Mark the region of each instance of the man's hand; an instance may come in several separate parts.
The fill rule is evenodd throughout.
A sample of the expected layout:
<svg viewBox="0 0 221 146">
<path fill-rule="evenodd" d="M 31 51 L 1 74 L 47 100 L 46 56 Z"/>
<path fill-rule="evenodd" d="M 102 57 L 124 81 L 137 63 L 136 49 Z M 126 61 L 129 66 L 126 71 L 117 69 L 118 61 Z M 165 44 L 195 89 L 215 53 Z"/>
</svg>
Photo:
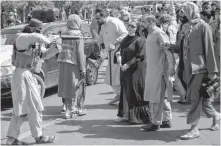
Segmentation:
<svg viewBox="0 0 221 146">
<path fill-rule="evenodd" d="M 218 76 L 215 74 L 208 74 L 208 78 L 212 80 Z"/>
<path fill-rule="evenodd" d="M 167 72 L 168 75 L 170 76 L 174 76 L 176 72 L 174 67 L 170 68 L 169 68 Z"/>
<path fill-rule="evenodd" d="M 118 66 L 122 66 L 122 62 L 119 60 L 117 60 L 117 64 Z"/>
<path fill-rule="evenodd" d="M 109 51 L 115 50 L 115 45 L 114 44 L 110 44 L 108 48 L 109 48 Z"/>
<path fill-rule="evenodd" d="M 171 45 L 169 43 L 165 43 L 161 45 L 163 46 L 162 47 L 165 49 L 169 49 Z"/>
<path fill-rule="evenodd" d="M 121 68 L 122 71 L 125 71 L 130 67 L 126 64 L 124 64 Z"/>
</svg>

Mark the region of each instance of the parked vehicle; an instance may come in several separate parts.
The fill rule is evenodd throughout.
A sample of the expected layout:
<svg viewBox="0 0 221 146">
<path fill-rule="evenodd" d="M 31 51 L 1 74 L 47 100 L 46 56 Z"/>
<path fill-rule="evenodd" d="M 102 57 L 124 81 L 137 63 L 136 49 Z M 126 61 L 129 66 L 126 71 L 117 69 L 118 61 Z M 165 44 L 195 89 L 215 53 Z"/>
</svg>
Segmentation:
<svg viewBox="0 0 221 146">
<path fill-rule="evenodd" d="M 35 18 L 40 20 L 45 23 L 50 22 L 58 21 L 60 18 L 59 19 L 60 15 L 60 12 L 58 8 L 53 8 L 49 9 L 45 9 L 33 10 L 31 14 L 32 14 L 32 18 Z"/>
<path fill-rule="evenodd" d="M 1 30 L 1 45 L 0 60 L 1 68 L 0 72 L 1 80 L 1 98 L 8 98 L 11 92 L 11 87 L 10 83 L 13 72 L 15 68 L 12 66 L 11 62 L 11 58 L 13 46 L 14 42 L 15 42 L 16 34 L 22 31 L 27 24 L 20 24 L 22 25 L 18 25 L 6 28 Z M 98 76 L 98 69 L 91 60 L 92 59 L 94 60 L 98 59 L 98 54 L 100 53 L 100 49 L 98 43 L 94 39 L 90 38 L 87 37 L 91 37 L 89 25 L 85 23 L 81 26 L 83 26 L 83 33 L 87 38 L 87 39 L 84 40 L 85 44 L 85 52 L 87 57 L 87 64 L 86 68 L 87 70 L 86 77 L 87 85 L 92 85 L 96 83 Z M 38 81 L 41 92 L 42 97 L 44 96 L 45 90 L 45 89 L 59 85 L 58 84 L 58 64 L 57 57 L 58 59 L 58 54 L 48 59 L 44 60 L 44 62 L 41 69 L 41 72 L 37 74 L 38 73 L 35 74 L 36 78 Z M 65 28 L 66 30 L 66 22 L 60 22 L 56 21 L 58 22 L 44 23 L 44 25 L 41 33 L 50 39 L 50 38 L 60 34 Z"/>
</svg>

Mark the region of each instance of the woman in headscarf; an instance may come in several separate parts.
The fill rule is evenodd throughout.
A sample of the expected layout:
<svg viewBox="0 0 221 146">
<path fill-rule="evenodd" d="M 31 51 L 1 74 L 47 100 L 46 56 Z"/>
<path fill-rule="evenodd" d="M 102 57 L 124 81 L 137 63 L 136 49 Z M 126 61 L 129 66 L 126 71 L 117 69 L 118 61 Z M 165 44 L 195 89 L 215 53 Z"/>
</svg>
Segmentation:
<svg viewBox="0 0 221 146">
<path fill-rule="evenodd" d="M 187 18 L 188 22 L 184 24 L 183 28 L 180 34 L 179 34 L 181 38 L 183 43 L 182 43 L 181 47 L 183 51 L 182 56 L 183 64 L 184 62 L 183 68 L 183 72 L 184 80 L 187 85 L 187 95 L 191 100 L 191 105 L 190 110 L 187 116 L 187 124 L 191 124 L 191 127 L 186 134 L 181 136 L 181 139 L 185 140 L 197 138 L 200 136 L 198 126 L 200 118 L 200 113 L 203 111 L 208 118 L 213 118 L 213 123 L 209 130 L 214 131 L 219 130 L 219 122 L 221 118 L 220 113 L 216 111 L 211 102 L 211 98 L 208 96 L 204 98 L 200 91 L 202 84 L 205 79 L 211 80 L 215 79 L 218 71 L 214 53 L 212 33 L 211 27 L 204 21 L 200 17 L 199 9 L 197 5 L 191 2 L 185 2 L 181 7 L 180 16 L 184 18 L 185 17 Z"/>
<path fill-rule="evenodd" d="M 116 9 L 112 9 L 110 12 L 110 16 L 113 17 L 114 17 L 118 18 L 119 14 L 118 10 Z"/>
<path fill-rule="evenodd" d="M 126 28 L 127 28 L 129 22 L 131 22 L 131 16 L 129 12 L 125 10 L 121 10 L 120 13 L 121 17 L 119 19 L 123 21 Z"/>
<path fill-rule="evenodd" d="M 66 39 L 62 38 L 62 49 L 59 54 L 58 60 L 59 64 L 59 73 L 58 92 L 58 96 L 63 98 L 66 108 L 65 118 L 70 119 L 68 118 L 72 118 L 73 115 L 77 114 L 81 116 L 86 114 L 86 110 L 84 109 L 83 108 L 84 99 L 81 98 L 82 88 L 78 88 L 77 86 L 78 82 L 82 79 L 85 78 L 86 70 L 85 60 L 86 58 L 84 54 L 84 45 L 83 36 L 80 30 L 81 24 L 81 19 L 78 15 L 74 14 L 73 14 L 68 17 L 67 25 L 67 29 L 66 31 L 62 33 L 62 35 L 66 35 L 70 37 L 74 37 L 76 38 Z M 74 103 L 77 98 L 77 109 L 73 109 Z"/>
<path fill-rule="evenodd" d="M 123 41 L 122 41 L 118 50 L 116 53 L 117 59 L 117 64 L 120 65 L 122 64 L 121 70 L 121 74 L 120 78 L 121 82 L 121 87 L 120 100 L 118 112 L 118 117 L 117 121 L 123 121 L 125 120 L 130 122 L 136 124 L 148 123 L 150 118 L 149 119 L 149 115 L 148 102 L 145 102 L 143 97 L 144 89 L 144 85 L 145 71 L 143 68 L 145 67 L 144 54 L 144 40 L 146 39 L 143 39 L 135 34 L 135 33 L 137 29 L 137 24 L 135 21 L 131 21 L 133 22 L 128 23 L 128 31 L 129 35 L 125 37 Z M 122 62 L 121 60 L 122 57 Z"/>
<path fill-rule="evenodd" d="M 40 34 L 43 24 L 42 22 L 36 19 L 31 19 L 30 23 L 24 28 L 23 32 L 18 35 L 15 41 L 12 58 L 12 63 L 16 68 L 13 74 L 11 86 L 12 92 L 13 109 L 13 113 L 11 121 L 9 127 L 7 135 L 8 137 L 7 144 L 14 145 L 24 145 L 28 143 L 22 142 L 17 139 L 20 131 L 21 126 L 27 116 L 32 136 L 34 137 L 37 143 L 53 143 L 55 136 L 44 136 L 42 133 L 42 112 L 44 109 L 41 99 L 40 92 L 37 81 L 33 73 L 39 70 L 38 64 L 42 61 L 37 61 L 40 59 L 46 59 L 51 57 L 55 55 L 59 52 L 58 48 L 53 45 L 46 51 L 42 52 L 43 48 L 39 47 L 43 44 L 48 44 L 52 43 L 44 35 Z"/>
</svg>

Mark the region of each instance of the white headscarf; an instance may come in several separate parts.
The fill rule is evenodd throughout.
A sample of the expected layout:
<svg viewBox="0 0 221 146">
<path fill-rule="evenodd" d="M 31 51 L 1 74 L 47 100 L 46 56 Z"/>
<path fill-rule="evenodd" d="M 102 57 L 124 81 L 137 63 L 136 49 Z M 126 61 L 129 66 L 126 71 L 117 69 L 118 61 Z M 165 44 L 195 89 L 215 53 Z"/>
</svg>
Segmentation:
<svg viewBox="0 0 221 146">
<path fill-rule="evenodd" d="M 82 21 L 80 17 L 80 16 L 77 15 L 77 14 L 73 14 L 69 16 L 68 19 L 67 24 L 67 28 L 74 30 L 80 30 L 80 28 Z"/>
<path fill-rule="evenodd" d="M 194 3 L 192 2 L 184 2 L 186 3 L 182 4 L 181 9 L 184 13 L 189 21 L 199 20 L 198 19 L 200 18 L 200 14 L 198 6 Z"/>
</svg>

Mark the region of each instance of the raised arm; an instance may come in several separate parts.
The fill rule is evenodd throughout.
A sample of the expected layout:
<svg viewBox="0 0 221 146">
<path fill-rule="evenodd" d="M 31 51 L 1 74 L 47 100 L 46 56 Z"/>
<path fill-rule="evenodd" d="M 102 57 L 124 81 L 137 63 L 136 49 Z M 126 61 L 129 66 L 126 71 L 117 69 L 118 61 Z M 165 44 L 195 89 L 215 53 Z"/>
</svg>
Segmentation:
<svg viewBox="0 0 221 146">
<path fill-rule="evenodd" d="M 159 32 L 158 39 L 161 47 L 165 53 L 168 61 L 168 66 L 169 64 L 168 69 L 169 72 L 170 70 L 170 75 L 173 75 L 175 72 L 175 60 L 173 55 L 171 51 L 168 50 L 168 48 L 166 48 L 162 45 L 167 43 L 170 44 L 169 37 L 165 34 L 167 33 L 162 32 L 160 34 Z"/>
</svg>

